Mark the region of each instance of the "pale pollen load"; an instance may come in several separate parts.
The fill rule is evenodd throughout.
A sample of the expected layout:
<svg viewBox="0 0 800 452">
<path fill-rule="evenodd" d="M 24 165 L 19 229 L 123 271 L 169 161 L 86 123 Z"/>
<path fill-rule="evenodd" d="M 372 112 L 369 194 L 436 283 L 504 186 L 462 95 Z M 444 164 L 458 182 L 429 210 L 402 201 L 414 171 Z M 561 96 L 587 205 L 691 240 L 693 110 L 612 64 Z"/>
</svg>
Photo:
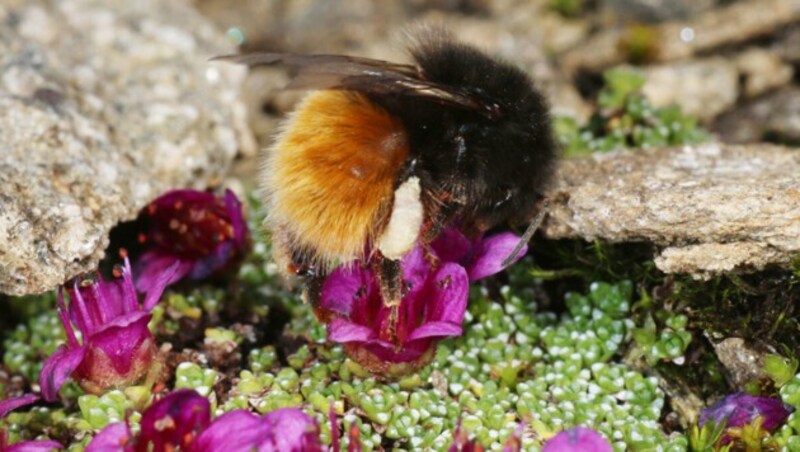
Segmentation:
<svg viewBox="0 0 800 452">
<path fill-rule="evenodd" d="M 315 264 L 331 269 L 335 264 L 363 257 L 365 245 L 374 243 L 388 220 L 392 206 L 395 177 L 409 155 L 408 141 L 404 125 L 360 93 L 326 90 L 309 94 L 286 123 L 266 159 L 261 175 L 262 187 L 267 196 L 268 210 L 267 222 L 282 242 L 278 246 L 300 251 Z"/>
</svg>

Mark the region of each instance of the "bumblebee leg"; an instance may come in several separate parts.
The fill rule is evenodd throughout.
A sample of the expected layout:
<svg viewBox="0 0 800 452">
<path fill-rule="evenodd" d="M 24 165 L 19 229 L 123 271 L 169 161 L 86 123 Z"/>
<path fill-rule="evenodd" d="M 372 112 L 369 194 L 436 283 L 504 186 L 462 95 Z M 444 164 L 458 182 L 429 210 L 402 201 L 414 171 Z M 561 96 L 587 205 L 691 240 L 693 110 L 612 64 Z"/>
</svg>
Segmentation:
<svg viewBox="0 0 800 452">
<path fill-rule="evenodd" d="M 538 211 L 519 241 L 517 245 L 501 264 L 504 268 L 513 263 L 518 254 L 525 244 L 529 242 L 534 234 L 540 227 L 547 212 L 547 209 L 549 202 L 547 198 L 541 198 L 540 204 L 537 208 Z"/>
<path fill-rule="evenodd" d="M 400 260 L 392 260 L 379 256 L 374 264 L 380 290 L 384 306 L 388 307 L 390 310 L 387 335 L 395 342 L 396 336 L 396 331 L 399 314 L 399 308 L 402 300 L 403 290 L 402 269 Z"/>
</svg>

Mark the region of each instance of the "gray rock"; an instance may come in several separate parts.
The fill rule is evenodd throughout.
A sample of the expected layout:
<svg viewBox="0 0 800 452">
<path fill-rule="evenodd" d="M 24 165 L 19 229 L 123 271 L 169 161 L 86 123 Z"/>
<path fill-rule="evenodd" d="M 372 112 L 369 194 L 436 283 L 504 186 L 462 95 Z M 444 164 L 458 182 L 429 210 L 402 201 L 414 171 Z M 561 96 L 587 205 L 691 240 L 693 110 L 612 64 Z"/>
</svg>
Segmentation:
<svg viewBox="0 0 800 452">
<path fill-rule="evenodd" d="M 764 357 L 767 353 L 753 347 L 742 338 L 732 337 L 717 341 L 710 337 L 708 337 L 720 362 L 725 370 L 725 375 L 730 385 L 737 391 L 744 391 L 747 384 L 758 381 L 767 381 L 770 377 L 764 370 Z"/>
<path fill-rule="evenodd" d="M 647 80 L 642 92 L 657 106 L 679 105 L 686 114 L 705 120 L 710 120 L 734 106 L 739 99 L 755 97 L 790 83 L 794 74 L 793 67 L 768 50 L 752 47 L 731 55 L 727 58 L 719 56 L 680 61 L 645 67 L 643 72 Z"/>
<path fill-rule="evenodd" d="M 670 21 L 647 28 L 652 50 L 651 58 L 655 61 L 663 62 L 684 59 L 725 46 L 729 46 L 776 33 L 800 21 L 800 0 L 740 0 L 725 7 L 715 8 L 686 20 Z M 602 31 L 592 36 L 585 44 L 565 54 L 561 60 L 564 67 L 571 73 L 580 69 L 599 70 L 625 62 L 628 57 L 626 44 L 633 29 L 623 28 Z"/>
<path fill-rule="evenodd" d="M 640 22 L 661 22 L 666 20 L 685 19 L 709 9 L 717 3 L 715 0 L 604 0 L 599 3 L 617 18 L 625 20 L 632 20 Z"/>
<path fill-rule="evenodd" d="M 134 218 L 141 207 L 167 189 L 186 186 L 203 187 L 220 182 L 239 148 L 249 146 L 244 106 L 236 100 L 245 71 L 237 67 L 208 62 L 208 57 L 232 51 L 223 35 L 184 3 L 167 0 L 141 0 L 134 2 L 106 2 L 99 0 L 10 0 L 0 6 L 0 292 L 15 295 L 46 292 L 79 273 L 94 269 L 107 246 L 109 230 L 118 222 Z"/>
<path fill-rule="evenodd" d="M 565 161 L 561 164 L 555 184 L 549 194 L 551 205 L 542 231 L 550 238 L 581 237 L 589 240 L 602 239 L 614 242 L 633 241 L 650 241 L 664 248 L 655 261 L 658 268 L 668 273 L 688 273 L 700 278 L 723 272 L 742 272 L 762 269 L 769 265 L 789 265 L 800 253 L 800 155 L 795 149 L 767 145 L 740 146 L 716 144 L 612 153 Z"/>
<path fill-rule="evenodd" d="M 734 143 L 744 143 L 760 141 L 766 139 L 772 141 L 785 143 L 800 144 L 800 87 L 794 86 L 787 86 L 769 94 L 750 101 L 733 110 L 718 117 L 712 126 L 712 130 L 718 135 L 722 141 Z"/>
<path fill-rule="evenodd" d="M 735 64 L 740 73 L 739 77 L 743 82 L 742 97 L 748 98 L 760 95 L 790 83 L 794 75 L 793 67 L 771 51 L 755 47 L 751 47 L 736 55 Z"/>
<path fill-rule="evenodd" d="M 656 106 L 660 107 L 675 104 L 679 105 L 684 113 L 703 119 L 710 119 L 727 110 L 734 105 L 739 95 L 739 72 L 734 64 L 721 57 L 710 58 L 648 67 L 644 69 L 646 80 L 642 93 Z"/>
</svg>

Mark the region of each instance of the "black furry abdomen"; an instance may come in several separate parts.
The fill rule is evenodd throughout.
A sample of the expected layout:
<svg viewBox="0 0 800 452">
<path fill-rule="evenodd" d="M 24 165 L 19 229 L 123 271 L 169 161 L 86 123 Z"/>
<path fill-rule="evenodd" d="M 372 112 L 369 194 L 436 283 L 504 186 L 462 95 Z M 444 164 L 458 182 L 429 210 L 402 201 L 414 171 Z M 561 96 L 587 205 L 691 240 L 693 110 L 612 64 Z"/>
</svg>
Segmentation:
<svg viewBox="0 0 800 452">
<path fill-rule="evenodd" d="M 410 171 L 419 176 L 426 192 L 435 194 L 429 206 L 445 214 L 444 222 L 458 221 L 466 232 L 480 232 L 506 222 L 517 223 L 530 221 L 543 188 L 549 183 L 558 151 L 552 133 L 547 102 L 524 72 L 509 64 L 490 57 L 473 48 L 450 40 L 446 35 L 423 36 L 411 51 L 426 79 L 460 90 L 487 106 L 487 110 L 479 111 L 411 99 L 397 98 L 387 106 L 402 118 L 407 127 L 413 156 Z"/>
</svg>

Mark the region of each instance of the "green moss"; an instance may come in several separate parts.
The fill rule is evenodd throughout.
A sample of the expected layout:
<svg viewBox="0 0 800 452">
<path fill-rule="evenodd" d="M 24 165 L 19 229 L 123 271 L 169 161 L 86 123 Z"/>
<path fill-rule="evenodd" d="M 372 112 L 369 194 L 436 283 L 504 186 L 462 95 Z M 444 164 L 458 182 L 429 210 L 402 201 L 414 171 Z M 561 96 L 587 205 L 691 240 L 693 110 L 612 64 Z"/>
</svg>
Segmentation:
<svg viewBox="0 0 800 452">
<path fill-rule="evenodd" d="M 35 315 L 22 324 L 18 325 L 3 343 L 4 350 L 3 363 L 10 371 L 21 375 L 31 382 L 38 381 L 38 376 L 44 362 L 65 340 L 65 334 L 60 320 L 56 310 L 52 308 L 46 312 Z"/>
<path fill-rule="evenodd" d="M 579 17 L 584 11 L 585 5 L 583 0 L 548 0 L 548 8 L 566 17 Z"/>
<path fill-rule="evenodd" d="M 592 115 L 587 124 L 580 125 L 574 119 L 567 117 L 555 118 L 554 129 L 566 155 L 570 156 L 596 152 L 603 152 L 628 148 L 644 148 L 679 145 L 703 142 L 710 140 L 710 135 L 699 127 L 696 118 L 685 116 L 677 106 L 656 108 L 640 93 L 645 81 L 643 75 L 632 69 L 613 69 L 604 73 L 605 85 L 597 96 L 598 111 Z"/>
</svg>

